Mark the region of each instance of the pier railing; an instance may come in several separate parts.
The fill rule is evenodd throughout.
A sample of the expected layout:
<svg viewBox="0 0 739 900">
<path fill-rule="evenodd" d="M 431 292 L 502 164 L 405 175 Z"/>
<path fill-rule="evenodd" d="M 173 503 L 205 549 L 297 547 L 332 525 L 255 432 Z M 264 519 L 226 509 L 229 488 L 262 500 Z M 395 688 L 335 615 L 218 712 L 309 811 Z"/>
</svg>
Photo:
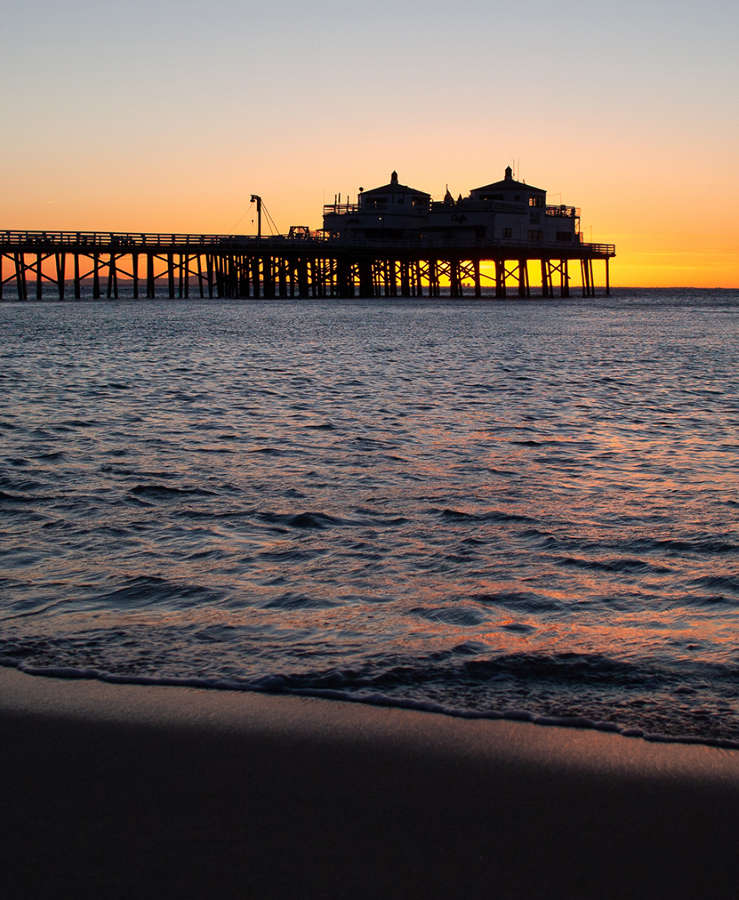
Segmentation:
<svg viewBox="0 0 739 900">
<path fill-rule="evenodd" d="M 359 209 L 359 205 L 356 203 L 341 203 L 337 202 L 332 204 L 324 204 L 323 211 L 324 216 L 329 214 L 344 215 L 349 215 L 357 213 Z"/>
<path fill-rule="evenodd" d="M 223 235 L 201 234 L 112 232 L 87 231 L 0 230 L 0 245 L 16 246 L 53 244 L 67 246 L 109 247 L 115 245 L 128 248 L 139 246 L 146 248 L 161 246 L 188 246 L 219 245 L 228 237 Z"/>
<path fill-rule="evenodd" d="M 575 218 L 580 218 L 581 213 L 579 208 L 562 204 L 557 205 L 547 205 L 545 208 L 545 214 L 552 217 Z"/>
</svg>

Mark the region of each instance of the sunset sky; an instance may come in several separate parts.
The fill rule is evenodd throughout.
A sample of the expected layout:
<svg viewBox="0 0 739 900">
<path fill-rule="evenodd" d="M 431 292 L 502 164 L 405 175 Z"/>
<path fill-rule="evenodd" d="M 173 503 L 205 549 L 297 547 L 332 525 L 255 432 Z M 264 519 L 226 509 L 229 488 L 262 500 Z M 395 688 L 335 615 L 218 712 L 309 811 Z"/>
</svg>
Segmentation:
<svg viewBox="0 0 739 900">
<path fill-rule="evenodd" d="M 4 135 L 0 228 L 117 230 L 246 233 L 255 231 L 250 195 L 259 192 L 282 232 L 292 224 L 320 225 L 322 203 L 387 182 L 393 168 L 404 182 L 441 198 L 447 184 L 455 195 L 500 178 L 509 162 L 526 181 L 549 191 L 549 201 L 580 206 L 585 239 L 617 243 L 611 274 L 615 285 L 739 287 L 739 52 L 739 5 L 725 2 L 607 2 L 438 2 L 434 0 L 377 0 L 364 6 L 337 0 L 272 2 L 137 0 L 115 5 L 79 0 L 5 0 L 0 48 Z"/>
</svg>

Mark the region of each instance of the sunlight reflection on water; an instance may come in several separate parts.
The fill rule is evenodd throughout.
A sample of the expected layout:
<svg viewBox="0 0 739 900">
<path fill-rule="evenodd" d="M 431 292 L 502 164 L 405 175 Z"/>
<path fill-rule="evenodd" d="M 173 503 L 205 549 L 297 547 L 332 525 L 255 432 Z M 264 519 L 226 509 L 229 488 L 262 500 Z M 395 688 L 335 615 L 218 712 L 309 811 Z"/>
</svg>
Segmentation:
<svg viewBox="0 0 739 900">
<path fill-rule="evenodd" d="M 739 665 L 736 533 L 737 293 L 615 297 L 603 302 L 250 301 L 0 305 L 6 339 L 2 368 L 0 507 L 4 520 L 0 655 L 29 669 L 63 667 L 119 677 L 198 680 L 208 684 L 322 692 L 389 703 L 419 704 L 459 713 L 578 717 L 661 734 L 739 740 L 736 681 Z"/>
</svg>

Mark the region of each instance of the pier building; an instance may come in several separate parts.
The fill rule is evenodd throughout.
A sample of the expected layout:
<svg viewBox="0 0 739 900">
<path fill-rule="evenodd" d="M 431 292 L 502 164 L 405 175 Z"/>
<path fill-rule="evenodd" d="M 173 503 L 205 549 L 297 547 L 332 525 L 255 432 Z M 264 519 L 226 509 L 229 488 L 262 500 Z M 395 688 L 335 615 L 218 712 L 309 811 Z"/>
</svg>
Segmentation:
<svg viewBox="0 0 739 900">
<path fill-rule="evenodd" d="M 83 282 L 90 283 L 93 298 L 119 297 L 125 283 L 127 295 L 138 297 L 418 297 L 509 296 L 511 291 L 521 298 L 532 296 L 531 269 L 543 297 L 569 296 L 578 283 L 584 297 L 596 295 L 593 262 L 604 263 L 604 293 L 610 293 L 609 261 L 615 254 L 614 244 L 585 242 L 580 229 L 580 210 L 574 206 L 548 204 L 545 190 L 515 179 L 509 166 L 501 179 L 471 190 L 455 200 L 448 189 L 442 200 L 434 201 L 429 193 L 400 183 L 395 170 L 386 185 L 360 192 L 354 202 L 338 197 L 323 208 L 323 228 L 317 231 L 294 226 L 287 235 L 261 236 L 261 198 L 253 194 L 260 216 L 258 235 L 230 235 L 0 230 L 0 299 L 81 298 Z"/>
<path fill-rule="evenodd" d="M 509 165 L 502 180 L 471 190 L 468 196 L 454 199 L 448 189 L 442 201 L 432 202 L 429 194 L 399 183 L 397 172 L 393 171 L 389 184 L 364 192 L 361 188 L 356 203 L 335 203 L 324 206 L 324 229 L 333 238 L 361 239 L 382 242 L 394 240 L 429 240 L 435 243 L 506 244 L 541 244 L 575 243 L 580 241 L 580 210 L 572 206 L 546 204 L 546 191 L 514 179 Z"/>
</svg>

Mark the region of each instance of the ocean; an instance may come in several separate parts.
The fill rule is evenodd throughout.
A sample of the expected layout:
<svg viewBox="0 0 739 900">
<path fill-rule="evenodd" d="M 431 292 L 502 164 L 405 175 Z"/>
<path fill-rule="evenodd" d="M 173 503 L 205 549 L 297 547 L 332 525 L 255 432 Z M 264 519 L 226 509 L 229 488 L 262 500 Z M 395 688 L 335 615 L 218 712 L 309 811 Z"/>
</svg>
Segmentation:
<svg viewBox="0 0 739 900">
<path fill-rule="evenodd" d="M 470 716 L 592 727 L 661 740 L 685 740 L 739 747 L 739 576 L 737 428 L 739 413 L 738 291 L 617 291 L 611 297 L 519 300 L 186 300 L 2 303 L 0 374 L 0 663 L 32 674 L 301 694 Z"/>
</svg>

